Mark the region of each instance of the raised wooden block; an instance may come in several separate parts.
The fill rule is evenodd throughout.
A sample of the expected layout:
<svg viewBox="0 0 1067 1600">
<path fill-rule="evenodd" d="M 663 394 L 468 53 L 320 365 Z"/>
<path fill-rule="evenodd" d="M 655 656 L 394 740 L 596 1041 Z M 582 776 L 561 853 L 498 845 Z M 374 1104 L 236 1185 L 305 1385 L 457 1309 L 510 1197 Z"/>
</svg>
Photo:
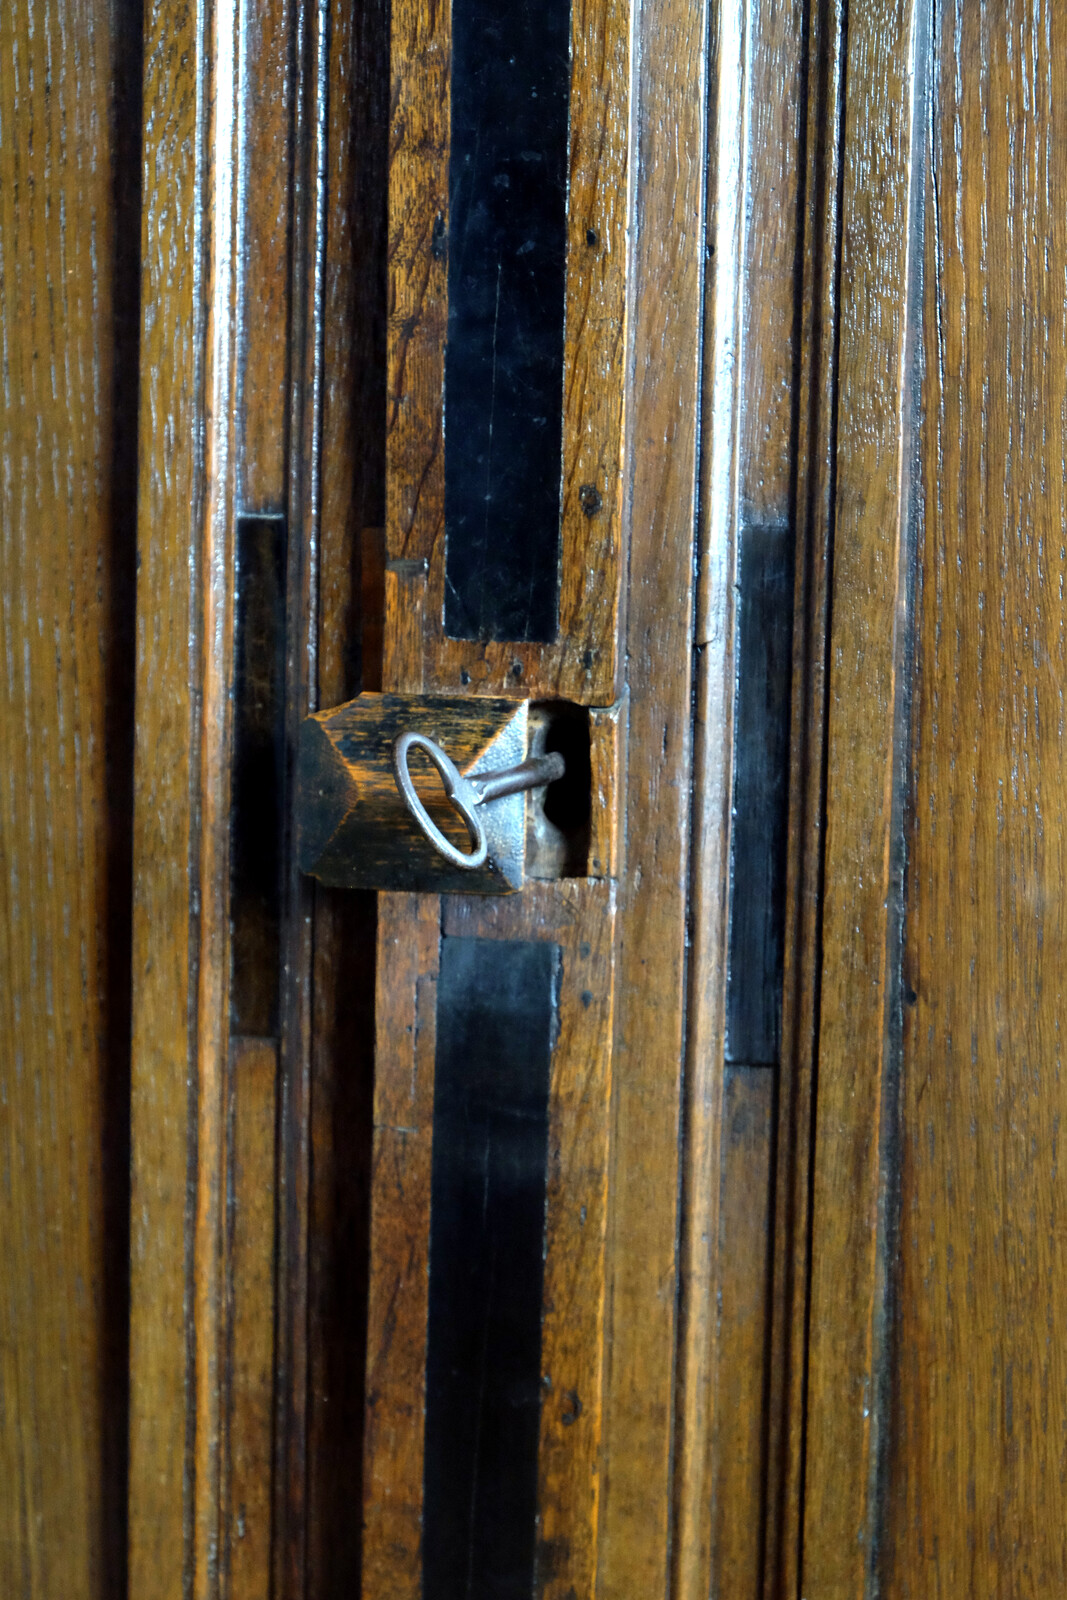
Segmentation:
<svg viewBox="0 0 1067 1600">
<path fill-rule="evenodd" d="M 366 693 L 337 708 L 308 717 L 302 727 L 297 769 L 298 860 L 302 871 L 333 887 L 500 894 L 520 888 L 525 870 L 526 794 L 521 792 L 486 804 L 483 818 L 489 845 L 486 864 L 476 869 L 456 868 L 438 853 L 411 816 L 397 788 L 392 765 L 393 745 L 400 734 L 410 730 L 426 735 L 441 745 L 465 776 L 518 766 L 527 756 L 528 703 L 494 699 L 417 697 Z M 464 850 L 470 847 L 466 831 L 427 761 L 425 784 L 417 777 L 422 797 L 435 823 Z"/>
</svg>

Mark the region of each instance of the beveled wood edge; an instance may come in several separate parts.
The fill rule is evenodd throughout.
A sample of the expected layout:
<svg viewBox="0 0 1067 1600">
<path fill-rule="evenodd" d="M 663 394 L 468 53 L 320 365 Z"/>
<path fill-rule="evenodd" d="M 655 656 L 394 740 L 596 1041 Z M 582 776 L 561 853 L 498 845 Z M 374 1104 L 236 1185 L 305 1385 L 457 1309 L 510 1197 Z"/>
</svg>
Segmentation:
<svg viewBox="0 0 1067 1600">
<path fill-rule="evenodd" d="M 159 175 L 143 212 L 142 365 L 160 399 L 141 408 L 139 545 L 149 555 L 139 579 L 134 869 L 134 951 L 131 1154 L 132 1200 L 129 1570 L 131 1588 L 148 1599 L 216 1593 L 221 1464 L 227 1436 L 222 1362 L 228 1017 L 228 874 L 232 612 L 235 158 L 237 119 L 237 11 L 222 4 L 207 32 L 196 13 L 150 15 L 145 48 L 144 155 L 146 169 Z M 162 767 L 173 774 L 163 818 L 151 775 Z M 161 1451 L 154 1441 L 167 1413 L 181 1452 Z M 183 1276 L 180 1317 L 165 1284 L 178 1271 Z M 170 946 L 184 951 L 186 964 L 171 965 Z M 176 422 L 177 460 L 165 429 Z M 160 1129 L 173 1130 L 164 1151 L 158 1149 Z M 174 633 L 158 624 L 171 615 Z M 160 823 L 166 838 L 152 846 Z"/>
<path fill-rule="evenodd" d="M 704 248 L 706 60 L 709 12 L 705 0 L 651 0 L 635 11 L 629 157 L 631 247 L 628 286 L 623 540 L 628 560 L 624 643 L 629 689 L 624 836 L 626 871 L 619 884 L 606 1341 L 604 1448 L 609 1465 L 600 1513 L 599 1600 L 668 1593 L 671 1538 L 679 1155 L 683 1051 L 694 618 L 693 543 L 697 504 L 697 431 Z M 669 752 L 673 782 L 659 782 Z"/>
<path fill-rule="evenodd" d="M 802 226 L 804 239 L 798 418 L 793 683 L 781 1070 L 776 1115 L 776 1165 L 769 1363 L 767 1478 L 763 1600 L 794 1600 L 800 1581 L 810 1233 L 810 1173 L 814 1074 L 817 1053 L 825 796 L 826 683 L 833 520 L 832 496 L 837 416 L 837 315 L 841 252 L 839 193 L 844 125 L 845 8 L 839 0 L 823 0 L 812 8 L 809 25 Z"/>
</svg>

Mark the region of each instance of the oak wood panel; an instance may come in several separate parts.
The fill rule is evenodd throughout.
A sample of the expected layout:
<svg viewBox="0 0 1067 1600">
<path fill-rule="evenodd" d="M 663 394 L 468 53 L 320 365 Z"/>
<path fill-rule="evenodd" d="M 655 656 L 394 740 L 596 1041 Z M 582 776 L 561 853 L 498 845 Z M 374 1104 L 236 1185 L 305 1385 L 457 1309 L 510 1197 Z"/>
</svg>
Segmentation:
<svg viewBox="0 0 1067 1600">
<path fill-rule="evenodd" d="M 0 312 L 4 330 L 0 384 L 0 550 L 2 557 L 0 740 L 6 770 L 0 807 L 0 975 L 4 1041 L 0 1066 L 0 1593 L 24 1600 L 61 1594 L 77 1600 L 123 1592 L 128 1208 L 129 853 L 134 460 L 129 419 L 136 407 L 139 66 L 138 13 L 122 3 L 28 5 L 16 0 L 0 16 Z"/>
<path fill-rule="evenodd" d="M 626 291 L 630 58 L 630 0 L 576 0 L 572 10 L 572 61 L 564 391 L 563 496 L 559 635 L 555 644 L 456 641 L 444 637 L 444 484 L 443 397 L 447 303 L 450 8 L 438 1 L 400 0 L 392 9 L 392 121 L 390 159 L 386 657 L 399 675 L 384 682 L 394 692 L 455 692 L 469 684 L 474 694 L 563 698 L 589 705 L 610 705 L 617 697 L 617 650 L 623 553 L 620 533 Z M 591 517 L 582 503 L 580 489 L 593 484 L 603 502 Z"/>
<path fill-rule="evenodd" d="M 878 3 L 849 14 L 841 206 L 842 253 L 830 648 L 821 996 L 812 1209 L 812 1244 L 801 1592 L 812 1595 L 865 1596 L 874 1575 L 886 1443 L 883 1382 L 887 1360 L 886 1273 L 891 1246 L 886 1209 L 896 1065 L 894 983 L 901 904 L 902 740 L 906 738 L 909 522 L 914 488 L 909 289 L 916 266 L 917 175 L 921 169 L 922 135 L 917 129 L 916 10 Z"/>
<path fill-rule="evenodd" d="M 607 1464 L 602 1501 L 598 1593 L 606 1600 L 667 1593 L 669 1562 L 682 1037 L 688 855 L 695 498 L 704 194 L 706 8 L 696 0 L 650 0 L 635 18 L 631 181 L 634 207 L 627 373 L 632 376 L 626 431 L 623 539 L 630 551 L 625 639 L 629 703 L 625 823 L 626 874 L 620 884 L 613 1075 L 615 1083 L 609 1220 L 604 1445 Z"/>
<path fill-rule="evenodd" d="M 1067 256 L 1062 180 L 1067 154 L 1067 115 L 1062 64 L 1067 56 L 1067 15 L 1044 0 L 980 10 L 956 2 L 935 12 L 925 214 L 923 467 L 925 482 L 917 626 L 913 797 L 910 811 L 894 1360 L 890 1409 L 893 1443 L 885 1506 L 884 1594 L 1052 1595 L 1067 1589 L 1065 1450 L 1067 1367 L 1062 1334 L 1067 1275 L 1057 1132 L 1063 1115 L 1065 791 L 1063 696 L 1067 625 L 1064 597 L 1067 430 L 1067 326 L 1062 288 Z"/>
</svg>

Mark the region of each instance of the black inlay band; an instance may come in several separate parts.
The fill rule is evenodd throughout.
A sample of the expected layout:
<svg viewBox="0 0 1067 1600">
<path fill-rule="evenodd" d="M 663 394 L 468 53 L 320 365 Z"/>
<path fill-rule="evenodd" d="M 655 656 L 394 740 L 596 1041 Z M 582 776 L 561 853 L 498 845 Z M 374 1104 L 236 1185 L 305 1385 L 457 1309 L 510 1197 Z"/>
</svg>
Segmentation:
<svg viewBox="0 0 1067 1600">
<path fill-rule="evenodd" d="M 423 1600 L 529 1600 L 533 1592 L 536 1524 L 549 1083 L 560 954 L 554 944 L 447 938 L 442 941 L 437 1010 L 423 1523 Z"/>
<path fill-rule="evenodd" d="M 234 1033 L 255 1036 L 277 1036 L 280 973 L 281 836 L 284 753 L 286 520 L 280 515 L 242 515 L 237 518 L 234 665 L 234 737 L 231 838 L 231 1026 Z"/>
<path fill-rule="evenodd" d="M 557 633 L 560 548 L 561 464 L 570 67 L 570 0 L 453 0 L 448 255 L 448 329 L 445 370 L 445 631 L 452 638 L 550 642 Z"/>
<path fill-rule="evenodd" d="M 787 526 L 743 526 L 740 538 L 738 640 L 731 865 L 730 925 L 727 969 L 726 1060 L 737 1064 L 772 1065 L 779 1061 L 783 962 L 794 558 L 792 532 Z"/>
</svg>

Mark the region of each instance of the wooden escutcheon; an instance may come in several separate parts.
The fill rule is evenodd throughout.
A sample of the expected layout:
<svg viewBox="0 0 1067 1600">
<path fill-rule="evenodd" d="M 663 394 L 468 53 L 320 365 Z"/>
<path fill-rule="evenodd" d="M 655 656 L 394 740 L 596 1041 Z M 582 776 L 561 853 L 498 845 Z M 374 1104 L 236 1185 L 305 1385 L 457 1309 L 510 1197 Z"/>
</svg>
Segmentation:
<svg viewBox="0 0 1067 1600">
<path fill-rule="evenodd" d="M 521 888 L 525 876 L 526 793 L 518 792 L 485 805 L 484 823 L 489 845 L 486 863 L 475 869 L 455 868 L 436 851 L 414 821 L 396 786 L 392 752 L 398 736 L 407 731 L 423 734 L 441 746 L 465 776 L 520 765 L 527 757 L 528 703 L 501 699 L 437 698 L 366 693 L 343 705 L 308 717 L 302 725 L 297 766 L 297 846 L 300 869 L 330 887 L 502 894 Z M 428 762 L 417 778 L 422 798 L 433 820 L 445 832 L 466 845 L 466 831 Z"/>
</svg>

